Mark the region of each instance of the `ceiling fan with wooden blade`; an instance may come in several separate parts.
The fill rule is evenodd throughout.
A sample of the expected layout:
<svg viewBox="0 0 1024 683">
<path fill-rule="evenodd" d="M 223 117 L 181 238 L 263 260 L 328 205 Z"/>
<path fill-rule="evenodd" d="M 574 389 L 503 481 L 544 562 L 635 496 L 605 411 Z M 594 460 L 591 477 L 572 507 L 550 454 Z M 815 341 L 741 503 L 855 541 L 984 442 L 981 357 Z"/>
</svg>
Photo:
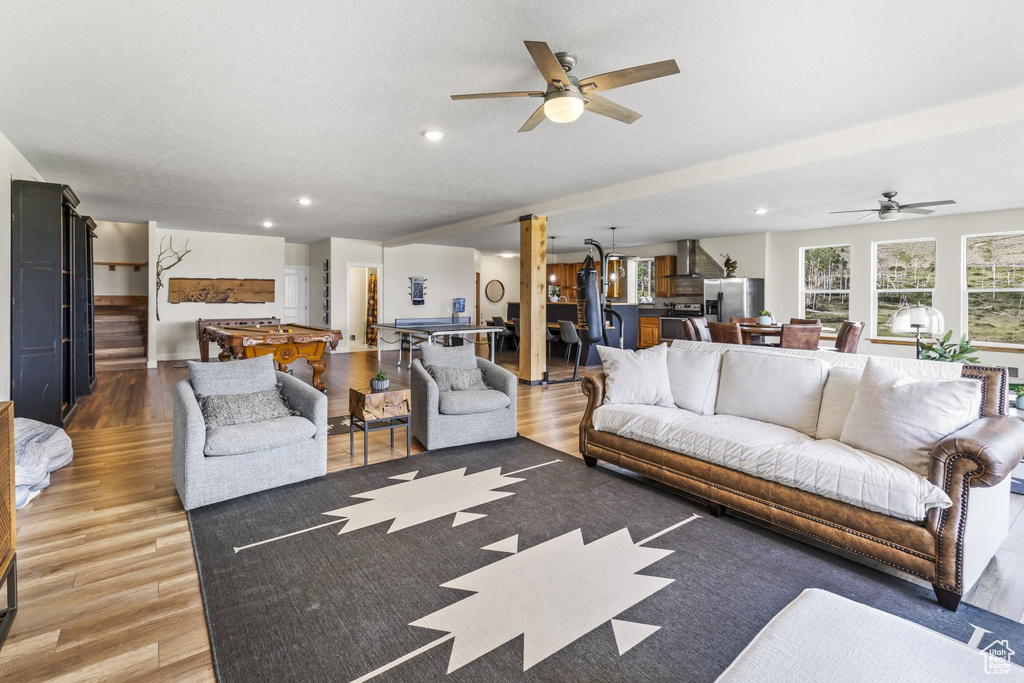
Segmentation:
<svg viewBox="0 0 1024 683">
<path fill-rule="evenodd" d="M 675 60 L 669 60 L 633 67 L 591 77 L 580 79 L 570 73 L 577 62 L 577 56 L 568 52 L 553 53 L 545 42 L 525 41 L 525 45 L 546 83 L 545 90 L 452 95 L 451 100 L 482 99 L 516 97 L 539 97 L 545 100 L 518 131 L 525 132 L 532 130 L 546 118 L 559 123 L 575 121 L 585 110 L 629 124 L 640 118 L 640 114 L 593 93 L 680 73 Z"/>
<path fill-rule="evenodd" d="M 901 204 L 894 199 L 898 192 L 893 191 L 883 193 L 884 200 L 879 200 L 880 207 L 876 209 L 834 211 L 830 214 L 853 213 L 867 213 L 857 220 L 862 220 L 876 214 L 880 220 L 885 221 L 898 220 L 902 213 L 920 214 L 925 215 L 935 212 L 924 207 L 955 204 L 955 200 L 946 200 Z"/>
</svg>

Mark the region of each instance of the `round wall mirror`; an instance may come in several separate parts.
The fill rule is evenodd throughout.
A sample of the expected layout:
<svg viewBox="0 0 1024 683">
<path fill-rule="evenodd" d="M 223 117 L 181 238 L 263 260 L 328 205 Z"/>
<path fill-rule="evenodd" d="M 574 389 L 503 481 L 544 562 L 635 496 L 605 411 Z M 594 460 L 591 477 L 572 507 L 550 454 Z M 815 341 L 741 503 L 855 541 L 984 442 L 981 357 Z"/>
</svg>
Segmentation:
<svg viewBox="0 0 1024 683">
<path fill-rule="evenodd" d="M 485 289 L 485 293 L 486 297 L 490 302 L 495 303 L 500 302 L 503 298 L 505 294 L 505 289 L 502 283 L 498 279 L 493 279 L 486 284 Z"/>
</svg>

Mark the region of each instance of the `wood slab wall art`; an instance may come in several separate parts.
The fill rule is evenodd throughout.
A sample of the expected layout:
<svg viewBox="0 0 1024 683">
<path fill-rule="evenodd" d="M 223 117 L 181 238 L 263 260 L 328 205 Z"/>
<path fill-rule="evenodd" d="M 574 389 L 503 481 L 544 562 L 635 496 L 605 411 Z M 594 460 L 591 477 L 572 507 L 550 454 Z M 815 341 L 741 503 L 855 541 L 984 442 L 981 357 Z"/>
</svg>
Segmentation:
<svg viewBox="0 0 1024 683">
<path fill-rule="evenodd" d="M 275 279 L 183 278 L 169 278 L 168 303 L 266 303 L 275 301 Z"/>
</svg>

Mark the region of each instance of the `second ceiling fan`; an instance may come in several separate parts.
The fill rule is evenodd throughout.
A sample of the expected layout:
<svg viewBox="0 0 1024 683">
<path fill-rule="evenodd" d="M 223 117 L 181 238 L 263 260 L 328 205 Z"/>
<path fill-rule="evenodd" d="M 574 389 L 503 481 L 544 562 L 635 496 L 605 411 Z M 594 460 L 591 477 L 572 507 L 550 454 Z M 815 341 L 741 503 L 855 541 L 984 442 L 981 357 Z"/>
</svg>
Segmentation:
<svg viewBox="0 0 1024 683">
<path fill-rule="evenodd" d="M 559 123 L 575 121 L 585 110 L 629 124 L 640 118 L 640 114 L 595 94 L 619 87 L 679 73 L 675 59 L 638 66 L 580 79 L 570 73 L 577 62 L 576 54 L 566 52 L 553 53 L 545 42 L 523 41 L 547 84 L 544 91 L 521 91 L 455 95 L 450 96 L 454 100 L 517 97 L 539 97 L 545 99 L 541 105 L 518 131 L 525 132 L 532 130 L 546 118 Z"/>
</svg>

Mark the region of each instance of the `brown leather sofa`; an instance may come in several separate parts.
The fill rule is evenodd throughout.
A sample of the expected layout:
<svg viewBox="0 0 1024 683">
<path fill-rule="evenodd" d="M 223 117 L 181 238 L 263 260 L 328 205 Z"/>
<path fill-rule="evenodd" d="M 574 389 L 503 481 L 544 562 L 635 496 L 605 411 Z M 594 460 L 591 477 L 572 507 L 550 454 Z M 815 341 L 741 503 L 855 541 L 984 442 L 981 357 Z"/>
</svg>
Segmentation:
<svg viewBox="0 0 1024 683">
<path fill-rule="evenodd" d="M 593 428 L 593 411 L 605 402 L 605 373 L 585 376 L 582 387 L 589 400 L 579 430 L 579 448 L 588 467 L 600 460 L 628 469 L 670 486 L 705 503 L 714 517 L 731 510 L 831 546 L 873 560 L 931 582 L 940 606 L 956 611 L 964 591 L 963 563 L 969 494 L 973 488 L 995 486 L 1004 480 L 1024 456 L 1024 422 L 1006 414 L 1006 368 L 965 366 L 962 375 L 982 381 L 982 418 L 943 440 L 932 451 L 929 480 L 944 490 L 954 503 L 950 508 L 929 510 L 924 524 L 913 523 L 766 480 L 665 449 Z"/>
</svg>

